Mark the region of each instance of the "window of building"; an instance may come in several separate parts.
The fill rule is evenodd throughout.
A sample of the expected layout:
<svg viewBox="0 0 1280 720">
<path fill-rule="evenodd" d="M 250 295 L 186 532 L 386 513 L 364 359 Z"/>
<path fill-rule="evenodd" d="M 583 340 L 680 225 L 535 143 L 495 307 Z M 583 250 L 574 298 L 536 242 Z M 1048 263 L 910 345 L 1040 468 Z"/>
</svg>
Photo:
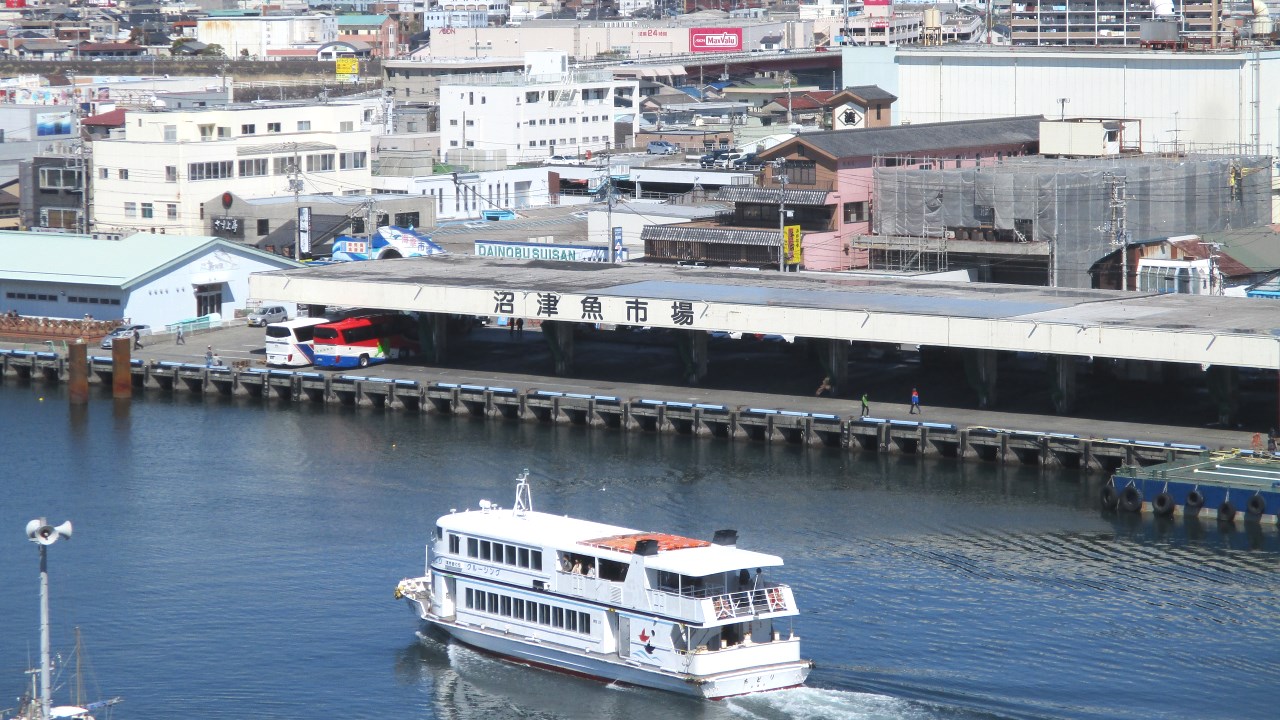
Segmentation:
<svg viewBox="0 0 1280 720">
<path fill-rule="evenodd" d="M 81 170 L 71 168 L 41 167 L 39 171 L 39 186 L 41 190 L 79 190 L 81 186 Z"/>
<path fill-rule="evenodd" d="M 297 129 L 299 132 L 310 131 L 311 129 L 311 121 L 297 121 Z"/>
<path fill-rule="evenodd" d="M 340 154 L 340 169 L 344 170 L 357 169 L 364 169 L 367 165 L 367 152 L 348 152 Z"/>
<path fill-rule="evenodd" d="M 141 204 L 141 217 L 144 219 L 150 219 L 154 218 L 154 210 L 153 203 L 145 202 Z"/>
<path fill-rule="evenodd" d="M 109 175 L 109 169 L 104 167 L 99 169 L 99 175 L 100 179 L 108 179 Z"/>
<path fill-rule="evenodd" d="M 217 137 L 220 139 L 228 139 L 232 137 L 231 128 L 228 126 L 219 126 L 217 129 Z"/>
<path fill-rule="evenodd" d="M 406 124 L 406 131 L 412 133 L 417 131 L 417 122 L 413 121 L 408 121 Z"/>
<path fill-rule="evenodd" d="M 466 141 L 466 147 L 474 147 L 476 142 L 468 140 L 470 141 Z"/>
<path fill-rule="evenodd" d="M 334 169 L 334 154 L 329 153 L 323 154 L 314 154 L 306 156 L 306 172 L 332 172 Z"/>
<path fill-rule="evenodd" d="M 342 121 L 340 124 L 340 132 L 352 132 L 354 129 L 354 121 Z"/>
<path fill-rule="evenodd" d="M 844 223 L 850 223 L 865 222 L 867 219 L 867 202 L 847 202 L 843 204 Z"/>
<path fill-rule="evenodd" d="M 268 175 L 268 158 L 243 159 L 238 162 L 239 177 L 259 177 Z"/>
<path fill-rule="evenodd" d="M 168 220 L 177 220 L 179 216 L 178 213 L 178 205 L 174 203 L 166 203 L 167 212 L 167 216 L 166 214 Z"/>
<path fill-rule="evenodd" d="M 211 124 L 202 124 L 198 126 L 201 141 L 211 141 L 214 137 L 215 126 Z"/>
<path fill-rule="evenodd" d="M 214 162 L 192 163 L 188 165 L 188 180 L 197 181 L 217 179 L 224 179 L 233 177 L 233 161 L 215 161 Z"/>
<path fill-rule="evenodd" d="M 458 141 L 455 140 L 451 140 L 449 144 L 450 144 L 450 147 L 458 147 Z"/>
<path fill-rule="evenodd" d="M 263 218 L 257 219 L 257 235 L 262 236 L 269 234 L 270 230 L 270 223 L 269 219 Z"/>
<path fill-rule="evenodd" d="M 530 91 L 525 93 L 525 101 L 530 104 L 539 102 L 540 96 L 540 91 Z"/>
<path fill-rule="evenodd" d="M 134 202 L 124 202 L 124 215 L 128 218 L 133 218 L 137 216 L 137 204 Z"/>
<path fill-rule="evenodd" d="M 281 133 L 281 123 L 277 122 L 271 122 L 267 124 L 267 133 Z"/>
<path fill-rule="evenodd" d="M 273 165 L 273 175 L 284 175 L 289 174 L 292 163 L 292 157 L 277 157 L 272 159 Z"/>
<path fill-rule="evenodd" d="M 470 119 L 466 121 L 466 126 L 470 127 L 475 125 L 475 121 Z"/>
<path fill-rule="evenodd" d="M 129 177 L 129 173 L 128 169 L 118 169 L 118 179 L 123 180 L 128 180 Z"/>
<path fill-rule="evenodd" d="M 49 208 L 41 210 L 41 226 L 49 228 L 69 229 L 74 230 L 79 228 L 80 220 L 80 212 L 77 210 L 61 208 Z"/>
<path fill-rule="evenodd" d="M 256 129 L 254 124 L 242 124 L 241 129 L 241 135 L 251 135 L 256 134 Z"/>
<path fill-rule="evenodd" d="M 394 214 L 394 224 L 398 227 L 416 227 L 420 226 L 420 216 L 418 212 L 403 212 Z M 513 562 L 508 564 L 514 564 Z"/>
<path fill-rule="evenodd" d="M 458 120 L 456 119 L 450 119 L 449 123 L 451 127 L 452 126 L 458 126 Z"/>
<path fill-rule="evenodd" d="M 165 166 L 165 178 L 166 182 L 177 182 L 178 177 L 177 174 L 177 166 Z"/>
<path fill-rule="evenodd" d="M 176 125 L 165 125 L 163 128 L 163 138 L 165 142 L 177 142 L 177 129 Z"/>
<path fill-rule="evenodd" d="M 810 160 L 786 160 L 784 171 L 789 183 L 797 185 L 813 185 L 817 182 L 816 171 L 816 164 Z"/>
</svg>

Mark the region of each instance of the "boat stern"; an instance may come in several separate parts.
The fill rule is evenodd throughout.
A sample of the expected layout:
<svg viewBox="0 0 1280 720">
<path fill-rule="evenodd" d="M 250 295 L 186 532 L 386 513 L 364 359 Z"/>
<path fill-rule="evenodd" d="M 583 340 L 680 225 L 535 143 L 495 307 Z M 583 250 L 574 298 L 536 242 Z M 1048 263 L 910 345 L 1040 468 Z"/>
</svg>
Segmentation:
<svg viewBox="0 0 1280 720">
<path fill-rule="evenodd" d="M 734 672 L 728 672 L 690 679 L 704 698 L 718 700 L 736 696 L 795 688 L 802 686 L 813 667 L 813 662 L 808 660 L 801 660 L 794 662 Z"/>
<path fill-rule="evenodd" d="M 430 573 L 424 576 L 416 578 L 404 578 L 397 585 L 394 592 L 394 596 L 397 600 L 401 599 L 405 600 L 411 610 L 419 620 L 428 620 L 431 614 L 432 598 L 432 578 Z"/>
</svg>

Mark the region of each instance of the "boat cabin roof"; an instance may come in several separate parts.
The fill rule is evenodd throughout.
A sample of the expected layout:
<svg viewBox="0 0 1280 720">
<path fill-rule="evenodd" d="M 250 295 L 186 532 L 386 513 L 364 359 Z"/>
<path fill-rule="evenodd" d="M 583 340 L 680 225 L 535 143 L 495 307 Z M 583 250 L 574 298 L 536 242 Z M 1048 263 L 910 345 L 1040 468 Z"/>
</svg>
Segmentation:
<svg viewBox="0 0 1280 720">
<path fill-rule="evenodd" d="M 538 512 L 518 512 L 510 509 L 466 510 L 442 516 L 437 523 L 447 531 L 487 539 L 584 554 L 625 563 L 630 562 L 636 541 L 647 539 L 658 540 L 658 554 L 644 558 L 647 568 L 695 577 L 747 569 L 782 566 L 783 560 L 776 556 L 676 535 L 649 532 L 618 526 Z"/>
</svg>

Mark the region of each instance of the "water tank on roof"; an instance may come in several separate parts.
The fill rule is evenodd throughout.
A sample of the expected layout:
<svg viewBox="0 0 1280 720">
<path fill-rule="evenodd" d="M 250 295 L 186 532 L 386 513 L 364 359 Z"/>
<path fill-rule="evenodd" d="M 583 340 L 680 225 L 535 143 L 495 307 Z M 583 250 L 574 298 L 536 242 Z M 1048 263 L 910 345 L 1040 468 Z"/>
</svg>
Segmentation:
<svg viewBox="0 0 1280 720">
<path fill-rule="evenodd" d="M 1178 23 L 1174 20 L 1153 20 L 1140 23 L 1140 39 L 1142 43 L 1174 43 L 1178 41 L 1179 32 Z"/>
</svg>

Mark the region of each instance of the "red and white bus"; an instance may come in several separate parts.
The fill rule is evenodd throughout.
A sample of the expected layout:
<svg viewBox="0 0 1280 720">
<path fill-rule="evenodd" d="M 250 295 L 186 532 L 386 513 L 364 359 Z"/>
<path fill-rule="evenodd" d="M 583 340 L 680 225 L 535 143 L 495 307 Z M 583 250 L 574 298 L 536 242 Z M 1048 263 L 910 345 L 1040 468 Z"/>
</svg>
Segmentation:
<svg viewBox="0 0 1280 720">
<path fill-rule="evenodd" d="M 313 333 L 314 341 L 314 363 L 321 367 L 341 368 L 364 367 L 394 359 L 405 358 L 417 354 L 420 350 L 415 322 L 407 315 L 389 313 L 354 317 L 316 326 Z"/>
</svg>

